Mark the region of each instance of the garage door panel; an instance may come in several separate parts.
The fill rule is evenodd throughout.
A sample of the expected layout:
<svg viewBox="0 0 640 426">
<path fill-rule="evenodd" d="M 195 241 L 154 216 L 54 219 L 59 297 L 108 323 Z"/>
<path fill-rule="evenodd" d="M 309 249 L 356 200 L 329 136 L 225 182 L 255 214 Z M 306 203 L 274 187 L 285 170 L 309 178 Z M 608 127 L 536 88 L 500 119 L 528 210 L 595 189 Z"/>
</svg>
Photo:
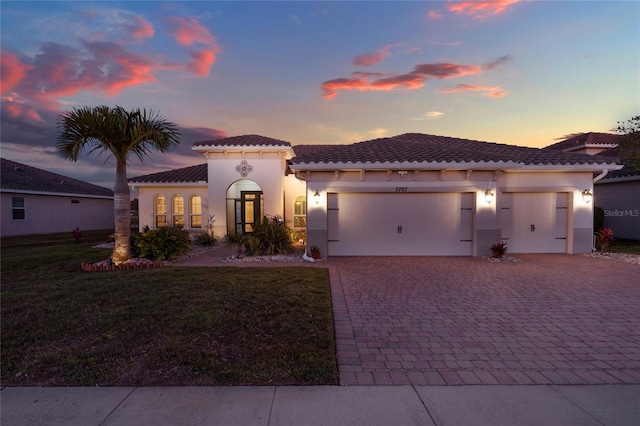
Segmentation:
<svg viewBox="0 0 640 426">
<path fill-rule="evenodd" d="M 567 193 L 514 193 L 505 198 L 506 202 L 501 210 L 502 217 L 501 221 L 503 239 L 508 240 L 509 251 L 513 253 L 561 253 L 566 252 L 567 224 Z"/>
<path fill-rule="evenodd" d="M 472 250 L 471 236 L 473 211 L 469 208 L 462 210 L 462 194 L 391 194 L 338 194 L 338 210 L 329 211 L 329 255 L 470 255 Z"/>
</svg>

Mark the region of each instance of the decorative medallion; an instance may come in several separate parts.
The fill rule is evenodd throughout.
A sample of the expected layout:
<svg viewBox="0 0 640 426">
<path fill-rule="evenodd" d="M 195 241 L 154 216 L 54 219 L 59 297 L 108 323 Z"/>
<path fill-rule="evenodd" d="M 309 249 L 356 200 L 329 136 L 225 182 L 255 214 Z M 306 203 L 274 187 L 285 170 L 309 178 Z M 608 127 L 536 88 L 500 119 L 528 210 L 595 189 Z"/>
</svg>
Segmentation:
<svg viewBox="0 0 640 426">
<path fill-rule="evenodd" d="M 246 160 L 242 160 L 239 165 L 237 165 L 235 169 L 242 177 L 246 177 L 250 173 L 253 171 L 253 166 L 250 165 Z"/>
</svg>

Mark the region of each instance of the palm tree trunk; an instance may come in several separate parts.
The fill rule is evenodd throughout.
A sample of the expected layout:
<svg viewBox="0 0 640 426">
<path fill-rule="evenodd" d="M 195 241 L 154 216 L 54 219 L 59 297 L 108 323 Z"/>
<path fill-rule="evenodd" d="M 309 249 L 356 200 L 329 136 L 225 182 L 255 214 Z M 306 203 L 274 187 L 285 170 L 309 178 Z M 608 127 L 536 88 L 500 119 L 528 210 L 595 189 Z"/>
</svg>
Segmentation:
<svg viewBox="0 0 640 426">
<path fill-rule="evenodd" d="M 114 189 L 114 206 L 115 228 L 115 246 L 112 255 L 113 262 L 117 265 L 127 260 L 131 257 L 130 246 L 130 237 L 131 231 L 130 226 L 131 222 L 130 197 L 130 190 L 127 182 L 126 163 L 126 159 L 123 161 L 117 161 L 116 172 L 116 181 Z"/>
</svg>

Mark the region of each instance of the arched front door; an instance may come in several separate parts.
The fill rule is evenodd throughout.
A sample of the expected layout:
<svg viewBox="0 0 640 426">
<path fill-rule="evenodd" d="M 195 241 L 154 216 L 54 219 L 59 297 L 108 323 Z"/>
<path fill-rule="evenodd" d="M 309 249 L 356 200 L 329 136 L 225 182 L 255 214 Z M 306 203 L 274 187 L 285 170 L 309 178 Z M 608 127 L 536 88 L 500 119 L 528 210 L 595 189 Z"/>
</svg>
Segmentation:
<svg viewBox="0 0 640 426">
<path fill-rule="evenodd" d="M 264 214 L 264 198 L 262 188 L 256 183 L 250 180 L 245 179 L 237 181 L 228 188 L 227 195 L 227 228 L 229 232 L 234 231 L 239 234 L 251 234 L 256 223 L 260 221 Z"/>
</svg>

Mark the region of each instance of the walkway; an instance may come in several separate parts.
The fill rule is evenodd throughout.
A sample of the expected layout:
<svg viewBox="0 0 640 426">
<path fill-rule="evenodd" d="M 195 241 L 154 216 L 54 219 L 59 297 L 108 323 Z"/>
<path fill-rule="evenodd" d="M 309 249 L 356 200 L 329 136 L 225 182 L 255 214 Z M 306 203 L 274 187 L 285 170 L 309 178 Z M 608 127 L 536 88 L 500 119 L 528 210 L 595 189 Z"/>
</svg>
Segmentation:
<svg viewBox="0 0 640 426">
<path fill-rule="evenodd" d="M 601 385 L 597 386 L 402 386 L 242 387 L 98 388 L 5 388 L 1 391 L 2 407 L 0 422 L 3 426 L 77 425 L 90 426 L 171 426 L 175 425 L 272 426 L 361 425 L 365 426 L 392 425 L 510 426 L 519 425 L 544 426 L 637 425 L 640 421 L 640 385 Z"/>
</svg>

